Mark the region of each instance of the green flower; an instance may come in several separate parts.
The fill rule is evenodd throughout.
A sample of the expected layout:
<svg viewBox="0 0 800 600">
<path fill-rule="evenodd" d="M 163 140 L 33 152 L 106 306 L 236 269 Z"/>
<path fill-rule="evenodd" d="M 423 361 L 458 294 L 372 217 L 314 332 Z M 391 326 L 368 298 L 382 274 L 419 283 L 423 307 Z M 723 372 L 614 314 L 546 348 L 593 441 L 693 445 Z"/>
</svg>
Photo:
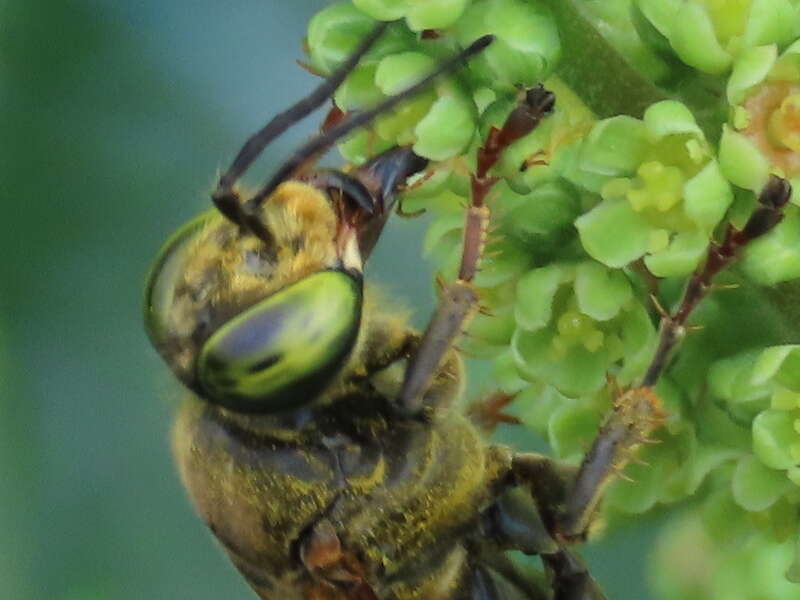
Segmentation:
<svg viewBox="0 0 800 600">
<path fill-rule="evenodd" d="M 341 150 L 348 160 L 358 164 L 382 150 L 396 145 L 412 145 L 417 154 L 433 160 L 442 160 L 462 153 L 472 141 L 478 118 L 478 112 L 470 91 L 456 76 L 441 78 L 428 90 L 403 103 L 393 111 L 378 118 L 370 129 L 356 132 L 341 144 Z M 344 111 L 359 110 L 372 106 L 387 97 L 398 93 L 417 82 L 434 68 L 447 48 L 448 41 L 420 41 L 411 31 L 394 22 L 334 94 L 337 106 Z M 373 18 L 350 3 L 337 3 L 318 13 L 309 24 L 308 45 L 312 64 L 324 74 L 329 74 L 351 54 L 357 44 L 374 26 Z M 359 7 L 371 14 L 385 14 L 399 8 L 392 2 L 359 2 Z M 420 2 L 402 3 L 414 16 L 427 11 Z"/>
<path fill-rule="evenodd" d="M 642 122 L 628 117 L 616 117 L 599 122 L 585 141 L 574 171 L 568 175 L 598 189 L 603 201 L 576 221 L 583 245 L 590 256 L 611 267 L 620 268 L 642 257 L 651 273 L 661 277 L 685 275 L 693 271 L 704 254 L 712 232 L 723 217 L 733 198 L 729 185 L 723 176 L 707 142 L 688 109 L 676 101 L 664 101 L 649 107 Z"/>
<path fill-rule="evenodd" d="M 528 272 L 517 282 L 515 312 L 516 328 L 511 344 L 520 374 L 526 379 L 550 384 L 566 395 L 574 397 L 598 392 L 606 384 L 606 374 L 613 365 L 624 364 L 619 377 L 627 382 L 644 367 L 643 362 L 653 337 L 653 328 L 646 310 L 634 299 L 631 284 L 623 272 L 610 270 L 592 260 L 576 263 L 554 263 Z"/>
<path fill-rule="evenodd" d="M 465 150 L 473 138 L 477 119 L 477 108 L 460 84 L 453 78 L 442 78 L 430 89 L 403 103 L 393 111 L 377 118 L 371 130 L 355 135 L 372 136 L 380 146 L 412 145 L 416 153 L 432 160 L 443 160 L 459 154 Z M 405 51 L 386 56 L 374 65 L 362 65 L 351 75 L 336 95 L 337 106 L 346 111 L 362 109 L 373 104 L 380 98 L 394 95 L 411 86 L 436 66 L 436 60 L 420 51 Z M 353 88 L 361 88 L 357 93 Z"/>
<path fill-rule="evenodd" d="M 775 172 L 789 179 L 794 184 L 793 203 L 800 203 L 800 105 L 800 39 L 790 46 L 779 56 L 775 45 L 753 47 L 743 52 L 735 64 L 727 85 L 727 98 L 732 107 L 730 123 L 725 127 L 720 144 L 720 162 L 723 173 L 733 184 L 755 191 L 760 190 L 770 173 Z"/>
<path fill-rule="evenodd" d="M 470 74 L 485 85 L 494 89 L 506 85 L 513 91 L 513 86 L 530 87 L 548 77 L 555 67 L 560 55 L 560 41 L 555 21 L 549 9 L 540 2 L 517 0 L 486 0 L 472 3 L 454 27 L 459 43 L 465 45 L 486 34 L 495 34 L 496 41 L 470 65 Z"/>
<path fill-rule="evenodd" d="M 751 423 L 752 451 L 759 464 L 749 461 L 744 469 L 748 484 L 738 486 L 740 499 L 746 494 L 767 494 L 769 489 L 776 494 L 784 489 L 777 484 L 783 476 L 800 487 L 800 401 L 800 346 L 784 345 L 746 353 L 718 361 L 709 372 L 710 388 L 714 396 L 727 403 L 731 416 L 739 422 Z M 758 510 L 759 501 L 740 500 L 740 504 L 749 510 Z"/>
<path fill-rule="evenodd" d="M 797 585 L 787 580 L 784 575 L 792 565 L 794 550 L 792 540 L 777 544 L 766 535 L 755 534 L 734 544 L 720 545 L 709 533 L 702 519 L 697 514 L 689 512 L 669 523 L 663 530 L 649 564 L 649 578 L 658 600 L 703 600 L 712 599 L 739 600 L 790 600 L 797 597 L 798 591 Z M 722 512 L 722 522 L 727 516 L 727 527 L 733 526 L 730 513 Z"/>
<path fill-rule="evenodd" d="M 787 209 L 785 218 L 773 231 L 749 244 L 745 250 L 744 258 L 741 264 L 748 277 L 753 281 L 761 285 L 771 285 L 800 277 L 800 208 L 792 206 Z"/>
<path fill-rule="evenodd" d="M 350 2 L 337 2 L 327 7 L 315 15 L 311 20 L 308 27 L 307 46 L 312 65 L 323 75 L 328 75 L 344 62 L 352 53 L 361 41 L 375 26 L 375 21 L 368 15 L 357 8 Z M 397 52 L 414 49 L 416 44 L 416 37 L 400 24 L 391 24 L 362 61 L 361 66 L 374 65 L 381 58 Z"/>
<path fill-rule="evenodd" d="M 744 51 L 755 46 L 767 44 L 786 44 L 800 34 L 800 14 L 791 0 L 636 0 L 638 10 L 683 62 L 703 72 L 714 74 L 724 73 L 729 70 L 734 59 Z"/>
<path fill-rule="evenodd" d="M 665 306 L 674 306 L 713 238 L 730 222 L 740 227 L 752 211 L 755 195 L 771 172 L 791 178 L 796 191 L 782 224 L 744 249 L 739 270 L 756 284 L 769 285 L 800 277 L 800 45 L 800 2 L 796 0 L 608 0 L 604 2 L 541 0 L 357 0 L 332 4 L 311 21 L 308 39 L 312 66 L 326 75 L 339 66 L 378 19 L 394 22 L 336 93 L 335 103 L 345 111 L 359 111 L 409 87 L 444 58 L 488 32 L 497 40 L 469 63 L 339 144 L 345 159 L 357 165 L 392 145 L 408 145 L 431 160 L 428 170 L 411 178 L 401 200 L 404 211 L 427 210 L 425 251 L 446 284 L 457 277 L 477 152 L 493 127 L 500 127 L 526 89 L 542 80 L 557 98 L 555 111 L 532 132 L 505 149 L 489 174 L 498 180 L 485 200 L 493 215 L 475 284 L 481 307 L 456 345 L 468 355 L 491 361 L 481 385 L 517 395 L 510 409 L 526 427 L 544 436 L 556 457 L 579 462 L 614 404 L 612 378 L 623 388 L 638 384 L 653 355 L 657 332 L 647 295 L 654 292 Z M 780 575 L 790 567 L 791 553 L 779 543 L 797 533 L 800 502 L 800 346 L 766 346 L 792 339 L 783 306 L 767 305 L 769 294 L 744 285 L 736 292 L 713 293 L 692 315 L 690 323 L 707 326 L 705 333 L 689 333 L 655 389 L 667 413 L 665 425 L 652 435 L 661 443 L 641 446 L 624 471 L 634 482 L 618 478 L 607 490 L 602 510 L 610 523 L 698 494 L 698 511 L 673 549 L 659 552 L 664 576 L 655 582 L 661 597 L 677 600 L 795 598 L 798 588 L 787 588 Z M 594 48 L 575 78 L 575 49 Z M 771 574 L 768 582 L 750 574 L 755 567 Z M 661 85 L 674 100 L 652 103 L 662 97 Z M 702 555 L 683 561 L 697 547 Z M 793 571 L 800 580 L 800 561 Z"/>
</svg>

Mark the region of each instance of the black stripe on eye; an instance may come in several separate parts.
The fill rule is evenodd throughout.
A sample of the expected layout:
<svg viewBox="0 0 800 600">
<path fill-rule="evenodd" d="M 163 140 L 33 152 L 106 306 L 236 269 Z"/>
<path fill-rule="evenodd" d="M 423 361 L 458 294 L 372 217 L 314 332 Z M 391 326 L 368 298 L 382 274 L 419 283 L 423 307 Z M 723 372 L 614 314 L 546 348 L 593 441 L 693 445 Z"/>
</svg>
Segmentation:
<svg viewBox="0 0 800 600">
<path fill-rule="evenodd" d="M 282 358 L 282 355 L 279 354 L 268 357 L 252 365 L 248 369 L 248 373 L 255 373 L 260 371 L 265 370 L 279 362 Z"/>
</svg>

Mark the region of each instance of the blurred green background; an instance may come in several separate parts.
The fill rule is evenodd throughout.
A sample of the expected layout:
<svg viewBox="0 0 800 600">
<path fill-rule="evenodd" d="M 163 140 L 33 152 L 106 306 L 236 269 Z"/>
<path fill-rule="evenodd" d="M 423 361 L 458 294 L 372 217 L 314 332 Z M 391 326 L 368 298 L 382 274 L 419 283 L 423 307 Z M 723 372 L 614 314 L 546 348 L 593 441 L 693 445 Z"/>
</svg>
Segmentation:
<svg viewBox="0 0 800 600">
<path fill-rule="evenodd" d="M 190 509 L 173 470 L 168 441 L 171 412 L 180 392 L 147 342 L 140 322 L 143 279 L 160 243 L 183 222 L 209 205 L 208 193 L 219 169 L 225 167 L 245 138 L 277 110 L 295 100 L 315 82 L 296 65 L 308 17 L 327 3 L 323 0 L 142 1 L 81 1 L 7 0 L 0 3 L 0 161 L 3 210 L 0 231 L 0 598 L 26 600 L 243 599 L 252 597 Z M 372 263 L 370 276 L 412 303 L 419 326 L 431 305 L 430 271 L 418 257 L 424 221 L 393 223 Z M 634 531 L 620 531 L 585 554 L 613 600 L 644 599 L 643 560 L 655 525 L 645 521 Z M 262 175 L 316 126 L 312 118 L 270 149 L 253 172 Z M 517 431 L 517 443 L 527 445 L 526 431 Z M 480 390 L 480 377 L 473 377 L 473 395 Z"/>
</svg>

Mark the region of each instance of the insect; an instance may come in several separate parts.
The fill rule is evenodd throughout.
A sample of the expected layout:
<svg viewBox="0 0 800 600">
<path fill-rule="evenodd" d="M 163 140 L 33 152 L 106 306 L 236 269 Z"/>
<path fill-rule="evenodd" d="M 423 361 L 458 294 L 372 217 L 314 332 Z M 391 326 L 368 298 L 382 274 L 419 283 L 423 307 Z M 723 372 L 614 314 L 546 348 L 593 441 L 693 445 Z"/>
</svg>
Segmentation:
<svg viewBox="0 0 800 600">
<path fill-rule="evenodd" d="M 364 285 L 362 270 L 407 178 L 426 168 L 426 162 L 406 147 L 392 148 L 350 172 L 316 169 L 315 160 L 339 139 L 417 93 L 442 73 L 453 71 L 492 41 L 488 35 L 449 59 L 423 80 L 375 107 L 326 126 L 283 165 L 258 192 L 244 200 L 235 184 L 270 141 L 325 102 L 383 32 L 385 24 L 377 26 L 343 65 L 306 98 L 279 115 L 248 140 L 212 194 L 215 208 L 186 224 L 167 241 L 157 259 L 147 286 L 145 320 L 150 340 L 191 395 L 177 413 L 172 443 L 180 474 L 197 511 L 261 599 L 304 600 L 473 600 L 598 599 L 604 596 L 565 540 L 579 537 L 583 527 L 559 536 L 560 515 L 577 470 L 535 454 L 516 454 L 506 447 L 489 445 L 466 417 L 450 407 L 461 390 L 462 364 L 452 344 L 478 300 L 472 286 L 487 221 L 484 199 L 494 181 L 488 172 L 505 146 L 533 129 L 553 108 L 554 96 L 540 87 L 528 91 L 504 126 L 493 130 L 481 148 L 469 206 L 460 278 L 443 290 L 439 306 L 424 334 L 415 332 Z M 542 557 L 544 575 L 520 570 L 505 556 L 508 549 Z M 578 500 L 593 510 L 598 482 Z"/>
</svg>

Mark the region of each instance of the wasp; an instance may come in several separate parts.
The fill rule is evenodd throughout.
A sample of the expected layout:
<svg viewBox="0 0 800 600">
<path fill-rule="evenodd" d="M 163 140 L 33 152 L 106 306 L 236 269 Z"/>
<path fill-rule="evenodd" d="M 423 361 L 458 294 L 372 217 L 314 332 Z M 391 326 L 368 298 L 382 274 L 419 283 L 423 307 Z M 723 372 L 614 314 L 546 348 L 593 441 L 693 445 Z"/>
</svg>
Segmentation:
<svg viewBox="0 0 800 600">
<path fill-rule="evenodd" d="M 315 161 L 338 140 L 417 93 L 443 73 L 452 72 L 493 41 L 490 36 L 479 39 L 406 90 L 369 110 L 337 118 L 281 165 L 262 188 L 248 197 L 236 183 L 269 143 L 328 99 L 386 28 L 379 23 L 342 66 L 307 97 L 273 119 L 247 141 L 212 194 L 213 208 L 182 227 L 167 241 L 156 260 L 146 289 L 145 326 L 154 346 L 190 394 L 177 413 L 172 441 L 179 472 L 196 510 L 258 596 L 265 600 L 481 600 L 598 599 L 604 596 L 566 540 L 556 534 L 559 513 L 577 470 L 536 454 L 516 454 L 508 448 L 487 443 L 475 425 L 452 406 L 462 390 L 463 366 L 452 344 L 478 300 L 471 285 L 486 229 L 485 196 L 493 181 L 488 172 L 504 147 L 536 126 L 553 109 L 554 95 L 540 87 L 529 90 L 503 128 L 494 128 L 482 148 L 467 219 L 462 266 L 458 281 L 446 288 L 428 328 L 421 334 L 364 283 L 363 268 L 408 178 L 425 170 L 428 163 L 407 147 L 395 147 L 346 172 L 318 168 Z M 505 555 L 510 549 L 542 557 L 543 572 L 522 570 Z"/>
</svg>

